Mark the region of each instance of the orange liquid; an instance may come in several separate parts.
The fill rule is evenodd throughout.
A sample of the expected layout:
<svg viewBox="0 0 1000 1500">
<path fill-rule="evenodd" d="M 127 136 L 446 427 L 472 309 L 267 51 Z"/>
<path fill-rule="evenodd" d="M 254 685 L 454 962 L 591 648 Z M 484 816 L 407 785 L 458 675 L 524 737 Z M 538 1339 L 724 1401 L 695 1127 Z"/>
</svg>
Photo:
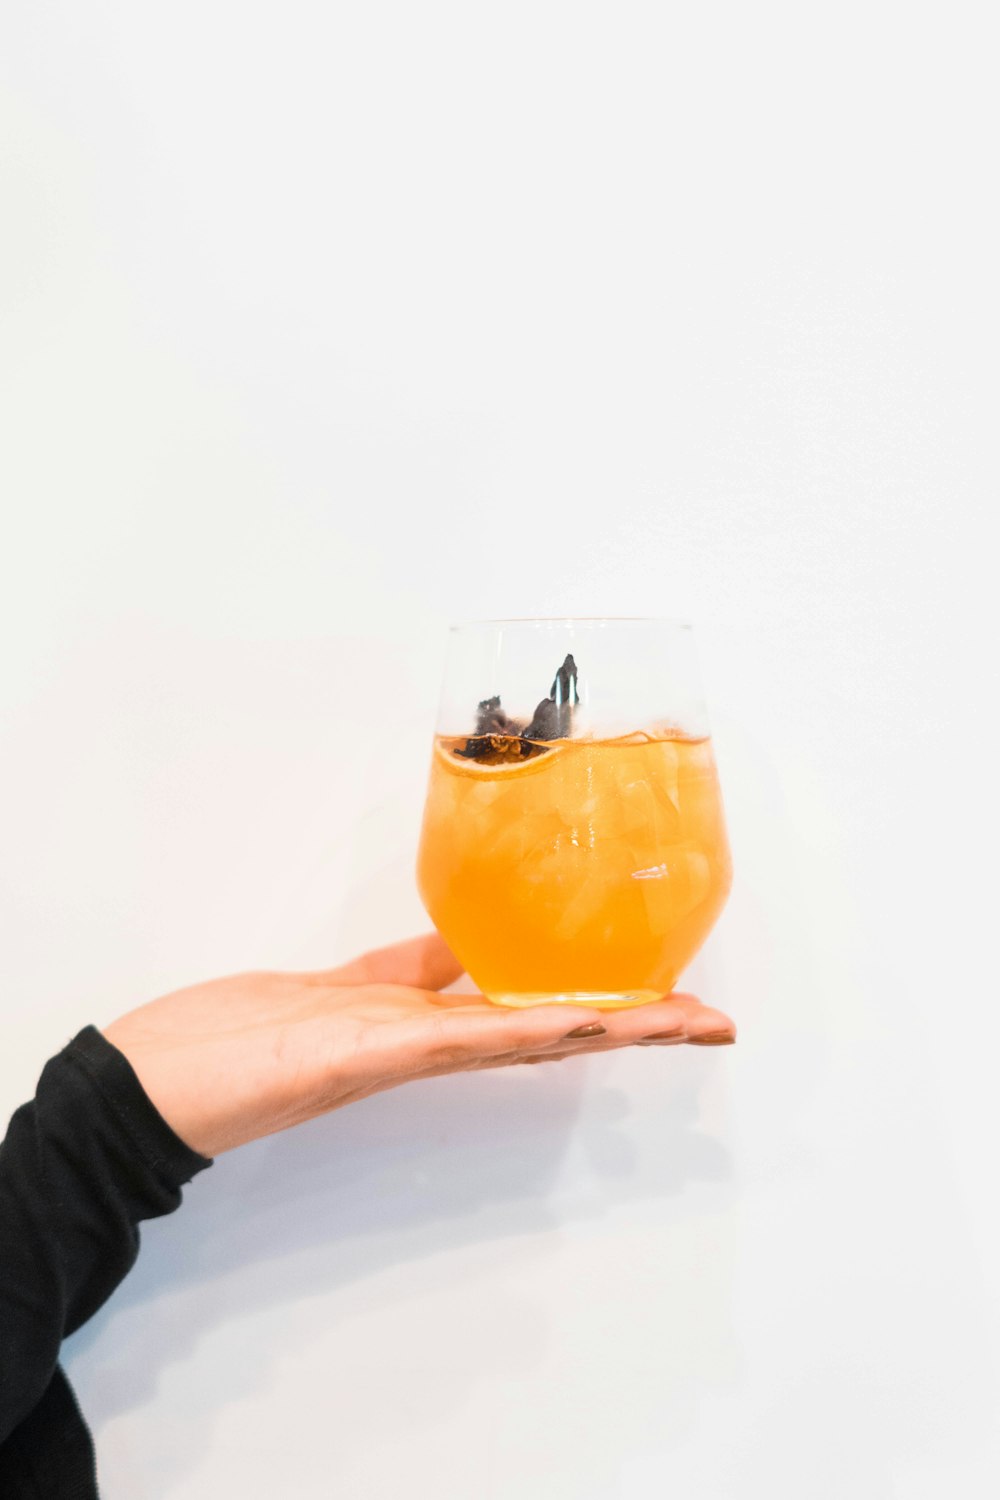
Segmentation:
<svg viewBox="0 0 1000 1500">
<path fill-rule="evenodd" d="M 560 1000 L 609 1007 L 642 1003 L 666 994 L 702 944 L 724 904 L 731 884 L 731 862 L 711 741 L 638 735 L 619 740 L 554 742 L 549 752 L 512 766 L 489 766 L 457 758 L 452 752 L 464 739 L 436 741 L 418 861 L 418 886 L 429 915 L 483 994 L 497 1003 L 519 1006 Z"/>
</svg>

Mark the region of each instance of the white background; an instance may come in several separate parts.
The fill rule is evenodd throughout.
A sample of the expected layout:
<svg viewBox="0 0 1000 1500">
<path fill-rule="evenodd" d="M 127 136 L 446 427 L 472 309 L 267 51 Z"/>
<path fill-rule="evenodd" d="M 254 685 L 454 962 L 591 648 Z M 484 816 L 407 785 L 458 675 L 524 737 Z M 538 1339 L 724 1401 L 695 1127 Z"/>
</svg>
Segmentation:
<svg viewBox="0 0 1000 1500">
<path fill-rule="evenodd" d="M 447 622 L 465 616 L 664 613 L 697 623 L 738 872 L 729 908 L 686 982 L 739 1021 L 740 1044 L 727 1052 L 655 1051 L 410 1086 L 218 1160 L 172 1218 L 148 1226 L 138 1267 L 65 1355 L 97 1438 L 106 1500 L 217 1500 L 217 1496 L 437 1500 L 979 1499 L 997 1494 L 996 1115 L 996 414 L 995 65 L 983 5 L 488 4 L 7 2 L 0 25 L 0 655 L 0 1001 L 3 1116 L 32 1091 L 42 1063 L 78 1029 L 194 979 L 251 967 L 318 967 L 424 926 L 411 874 Z"/>
</svg>

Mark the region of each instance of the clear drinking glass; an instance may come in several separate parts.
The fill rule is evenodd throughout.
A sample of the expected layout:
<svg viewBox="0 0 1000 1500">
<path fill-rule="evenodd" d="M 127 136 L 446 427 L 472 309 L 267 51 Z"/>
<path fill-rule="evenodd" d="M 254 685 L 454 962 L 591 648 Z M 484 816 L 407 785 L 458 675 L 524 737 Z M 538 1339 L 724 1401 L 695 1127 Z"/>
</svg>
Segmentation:
<svg viewBox="0 0 1000 1500">
<path fill-rule="evenodd" d="M 720 793 L 690 626 L 658 618 L 483 621 L 452 628 L 418 859 L 418 890 L 434 923 L 487 999 L 509 1007 L 561 1002 L 608 1008 L 640 1004 L 666 995 L 707 936 L 725 902 L 731 883 L 731 864 Z"/>
</svg>

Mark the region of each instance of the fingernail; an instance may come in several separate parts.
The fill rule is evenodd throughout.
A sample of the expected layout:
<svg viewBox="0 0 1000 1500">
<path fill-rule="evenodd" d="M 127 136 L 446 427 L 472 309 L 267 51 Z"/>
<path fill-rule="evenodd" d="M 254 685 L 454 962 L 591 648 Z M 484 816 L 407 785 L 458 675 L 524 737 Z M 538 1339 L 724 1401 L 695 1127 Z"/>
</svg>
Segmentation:
<svg viewBox="0 0 1000 1500">
<path fill-rule="evenodd" d="M 684 1036 L 683 1028 L 678 1028 L 674 1030 L 651 1034 L 641 1039 L 641 1043 L 652 1042 L 657 1042 L 661 1040 L 682 1040 Z"/>
<path fill-rule="evenodd" d="M 731 1033 L 723 1032 L 717 1032 L 692 1036 L 687 1039 L 693 1045 L 726 1045 L 735 1043 L 735 1037 Z"/>
<path fill-rule="evenodd" d="M 590 1024 L 578 1027 L 566 1034 L 563 1040 L 567 1040 L 590 1037 L 605 1033 L 607 1029 L 601 1023 L 592 1023 Z"/>
</svg>

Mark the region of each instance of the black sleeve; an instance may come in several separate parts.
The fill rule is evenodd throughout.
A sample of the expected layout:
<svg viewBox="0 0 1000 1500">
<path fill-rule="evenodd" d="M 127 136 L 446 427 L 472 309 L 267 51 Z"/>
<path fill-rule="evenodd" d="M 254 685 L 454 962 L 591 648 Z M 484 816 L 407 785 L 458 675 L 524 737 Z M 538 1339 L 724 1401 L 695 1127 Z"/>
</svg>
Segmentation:
<svg viewBox="0 0 1000 1500">
<path fill-rule="evenodd" d="M 0 1495 L 5 1500 L 86 1500 L 97 1495 L 91 1438 L 58 1362 L 60 1343 L 102 1305 L 131 1268 L 138 1254 L 140 1221 L 170 1213 L 181 1203 L 181 1186 L 212 1163 L 180 1140 L 151 1102 L 126 1057 L 90 1025 L 44 1066 L 34 1100 L 15 1111 L 0 1150 Z"/>
</svg>

